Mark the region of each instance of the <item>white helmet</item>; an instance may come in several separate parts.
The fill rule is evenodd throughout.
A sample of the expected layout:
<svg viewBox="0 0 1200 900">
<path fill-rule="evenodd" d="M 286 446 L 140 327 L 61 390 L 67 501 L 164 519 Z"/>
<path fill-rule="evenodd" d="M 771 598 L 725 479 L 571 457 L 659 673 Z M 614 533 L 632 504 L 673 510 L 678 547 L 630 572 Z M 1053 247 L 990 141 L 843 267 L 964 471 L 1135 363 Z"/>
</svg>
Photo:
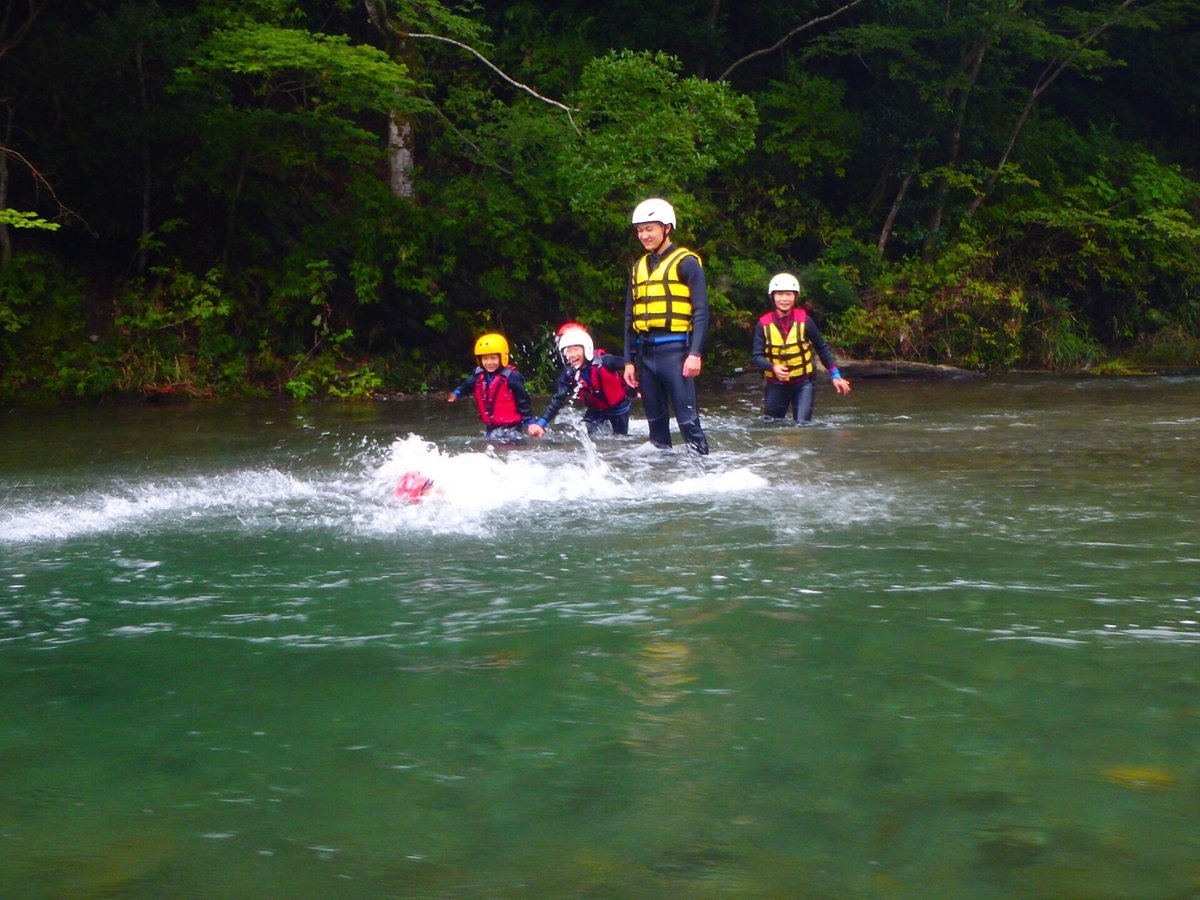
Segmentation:
<svg viewBox="0 0 1200 900">
<path fill-rule="evenodd" d="M 639 203 L 633 211 L 631 224 L 636 225 L 655 222 L 676 228 L 676 217 L 674 209 L 667 201 L 657 198 L 651 198 Z"/>
<path fill-rule="evenodd" d="M 569 346 L 582 346 L 585 359 L 590 362 L 594 355 L 594 343 L 592 338 L 582 326 L 575 324 L 562 328 L 559 334 L 558 341 L 558 348 L 561 354 Z"/>
<path fill-rule="evenodd" d="M 800 291 L 800 286 L 797 278 L 793 275 L 789 273 L 779 273 L 771 278 L 768 287 L 768 297 L 772 297 L 776 291 L 790 291 L 795 292 L 799 297 Z"/>
</svg>

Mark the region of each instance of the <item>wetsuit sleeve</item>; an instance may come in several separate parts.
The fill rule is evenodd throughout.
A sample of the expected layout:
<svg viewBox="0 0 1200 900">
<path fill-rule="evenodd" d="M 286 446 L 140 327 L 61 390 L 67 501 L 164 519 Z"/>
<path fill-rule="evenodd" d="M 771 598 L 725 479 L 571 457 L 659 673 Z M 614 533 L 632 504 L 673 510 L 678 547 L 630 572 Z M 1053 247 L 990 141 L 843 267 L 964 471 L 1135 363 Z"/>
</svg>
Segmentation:
<svg viewBox="0 0 1200 900">
<path fill-rule="evenodd" d="M 460 399 L 466 394 L 472 394 L 474 391 L 474 384 L 479 368 L 466 377 L 464 381 L 457 387 L 453 389 L 452 393 Z"/>
<path fill-rule="evenodd" d="M 625 299 L 624 330 L 624 340 L 623 357 L 629 363 L 636 363 L 636 345 L 632 331 L 633 309 L 633 274 L 631 270 L 627 276 Z"/>
<path fill-rule="evenodd" d="M 627 362 L 628 358 L 607 353 L 601 353 L 597 355 L 596 360 L 600 365 L 609 370 L 618 373 L 622 371 Z"/>
<path fill-rule="evenodd" d="M 705 274 L 698 258 L 690 254 L 679 264 L 679 277 L 688 286 L 692 305 L 691 338 L 688 354 L 702 355 L 707 335 L 710 314 Z"/>
<path fill-rule="evenodd" d="M 838 367 L 831 350 L 821 334 L 814 319 L 809 316 L 806 331 L 806 336 L 813 346 L 826 369 L 831 370 Z"/>
<path fill-rule="evenodd" d="M 574 385 L 573 369 L 566 367 L 559 374 L 555 383 L 555 391 L 538 423 L 544 427 L 552 421 L 567 401 Z"/>
<path fill-rule="evenodd" d="M 536 421 L 532 409 L 532 402 L 525 385 L 523 375 L 518 371 L 514 370 L 508 376 L 508 384 L 522 420 L 522 425 L 526 426 Z"/>
<path fill-rule="evenodd" d="M 773 369 L 772 363 L 765 357 L 766 341 L 764 328 L 760 323 L 756 321 L 753 327 L 753 335 L 751 355 L 753 365 L 754 365 L 766 371 Z"/>
</svg>

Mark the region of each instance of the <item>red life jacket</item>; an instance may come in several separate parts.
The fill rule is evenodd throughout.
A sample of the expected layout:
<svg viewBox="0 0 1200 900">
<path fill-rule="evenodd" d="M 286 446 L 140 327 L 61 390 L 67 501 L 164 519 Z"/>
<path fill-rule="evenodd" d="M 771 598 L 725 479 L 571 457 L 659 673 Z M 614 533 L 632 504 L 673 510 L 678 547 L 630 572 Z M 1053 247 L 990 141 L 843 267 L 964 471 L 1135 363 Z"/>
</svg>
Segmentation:
<svg viewBox="0 0 1200 900">
<path fill-rule="evenodd" d="M 510 365 L 498 370 L 488 384 L 486 371 L 481 368 L 477 369 L 474 390 L 475 398 L 480 418 L 488 428 L 516 426 L 521 424 L 522 419 L 507 378 L 516 368 Z"/>
<path fill-rule="evenodd" d="M 606 352 L 601 349 L 596 349 L 593 360 L 581 368 L 579 374 L 579 398 L 583 403 L 592 408 L 603 411 L 616 407 L 627 400 L 626 386 L 622 375 L 605 368 L 598 359 Z"/>
</svg>

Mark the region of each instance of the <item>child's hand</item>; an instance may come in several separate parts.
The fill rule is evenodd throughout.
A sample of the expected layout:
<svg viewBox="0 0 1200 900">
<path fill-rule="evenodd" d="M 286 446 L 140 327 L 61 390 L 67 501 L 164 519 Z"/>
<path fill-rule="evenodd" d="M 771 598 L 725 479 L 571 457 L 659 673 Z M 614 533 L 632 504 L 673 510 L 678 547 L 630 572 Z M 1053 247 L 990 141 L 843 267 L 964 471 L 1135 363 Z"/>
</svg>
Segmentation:
<svg viewBox="0 0 1200 900">
<path fill-rule="evenodd" d="M 460 398 L 452 392 L 447 396 L 447 402 L 454 403 Z"/>
<path fill-rule="evenodd" d="M 773 371 L 777 379 L 782 382 L 790 381 L 790 371 L 787 366 L 780 364 L 773 364 Z"/>
<path fill-rule="evenodd" d="M 540 438 L 545 434 L 545 429 L 537 423 L 532 423 L 527 428 L 527 432 L 530 436 Z"/>
</svg>

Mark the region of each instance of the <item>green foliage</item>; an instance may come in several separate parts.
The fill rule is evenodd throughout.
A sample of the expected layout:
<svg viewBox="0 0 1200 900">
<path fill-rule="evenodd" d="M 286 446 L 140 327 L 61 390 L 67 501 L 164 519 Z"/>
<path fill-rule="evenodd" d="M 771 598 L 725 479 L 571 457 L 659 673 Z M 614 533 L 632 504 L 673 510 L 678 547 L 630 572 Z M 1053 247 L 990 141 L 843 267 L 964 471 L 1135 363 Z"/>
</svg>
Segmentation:
<svg viewBox="0 0 1200 900">
<path fill-rule="evenodd" d="M 80 345 L 58 351 L 50 358 L 48 370 L 41 373 L 35 388 L 31 393 L 37 396 L 72 399 L 85 399 L 122 392 L 129 388 L 127 371 L 102 349 L 93 348 L 86 345 Z"/>
<path fill-rule="evenodd" d="M 351 44 L 346 36 L 315 33 L 258 22 L 249 22 L 215 31 L 192 63 L 177 70 L 177 88 L 191 90 L 213 89 L 215 78 L 234 98 L 239 87 L 246 92 L 247 108 L 258 107 L 264 101 L 279 101 L 291 108 L 302 108 L 309 114 L 332 120 L 349 111 L 374 110 L 384 112 L 406 106 L 410 110 L 425 108 L 426 104 L 404 96 L 414 86 L 403 66 L 372 47 Z"/>
<path fill-rule="evenodd" d="M 790 80 L 773 82 L 758 102 L 762 120 L 771 124 L 763 141 L 763 149 L 769 153 L 781 155 L 793 169 L 795 180 L 826 175 L 845 176 L 852 149 L 860 140 L 861 122 L 845 104 L 846 84 L 797 70 Z"/>
<path fill-rule="evenodd" d="M 989 219 L 990 226 L 1017 247 L 1035 233 L 1044 252 L 1021 262 L 1022 277 L 1034 278 L 1047 287 L 1086 301 L 1084 308 L 1094 323 L 1114 339 L 1130 343 L 1145 331 L 1174 320 L 1200 288 L 1200 259 L 1194 249 L 1200 242 L 1200 227 L 1195 210 L 1200 198 L 1200 183 L 1176 165 L 1165 164 L 1145 150 L 1125 145 L 1103 133 L 1095 132 L 1076 146 L 1078 172 L 1059 172 L 1058 182 L 1011 199 Z M 1165 314 L 1159 322 L 1154 318 L 1159 311 Z"/>
<path fill-rule="evenodd" d="M 1031 323 L 1027 328 L 1026 347 L 1026 359 L 1035 364 L 1058 370 L 1074 370 L 1094 365 L 1103 356 L 1103 348 L 1093 335 L 1088 323 L 1073 312 L 1069 303 L 1063 298 L 1054 298 L 1043 302 L 1043 317 L 1041 321 Z"/>
<path fill-rule="evenodd" d="M 1200 367 L 1200 336 L 1194 328 L 1190 328 L 1180 323 L 1172 323 L 1159 328 L 1139 341 L 1132 352 L 1135 358 L 1147 365 L 1162 367 Z"/>
<path fill-rule="evenodd" d="M 535 338 L 512 346 L 512 363 L 518 367 L 525 379 L 528 391 L 532 394 L 547 394 L 552 392 L 557 377 L 563 365 L 557 346 L 556 327 L 542 327 Z"/>
<path fill-rule="evenodd" d="M 1118 358 L 1102 362 L 1084 369 L 1085 374 L 1100 376 L 1143 376 L 1152 374 L 1131 360 Z"/>
<path fill-rule="evenodd" d="M 113 386 L 125 392 L 176 393 L 210 396 L 221 381 L 222 367 L 238 354 L 239 347 L 231 340 L 227 327 L 235 304 L 225 291 L 219 270 L 213 269 L 199 277 L 179 268 L 157 268 L 152 281 L 134 281 L 118 299 L 113 322 L 122 344 L 122 376 Z"/>
<path fill-rule="evenodd" d="M 355 365 L 347 362 L 339 352 L 327 352 L 314 357 L 301 357 L 297 359 L 297 368 L 283 386 L 293 399 L 300 401 L 330 397 L 338 399 L 371 399 L 382 387 L 383 381 L 373 364 Z"/>
<path fill-rule="evenodd" d="M 748 327 L 756 316 L 766 309 L 766 287 L 775 271 L 767 267 L 761 260 L 733 257 L 723 266 L 720 257 L 706 261 L 707 278 L 710 290 L 714 290 L 724 297 L 736 298 L 740 300 L 731 314 L 740 325 Z"/>
<path fill-rule="evenodd" d="M 60 224 L 46 221 L 34 212 L 21 211 L 5 208 L 0 210 L 0 227 L 8 226 L 27 229 L 40 229 L 53 231 L 61 228 Z"/>
<path fill-rule="evenodd" d="M 826 315 L 836 315 L 859 305 L 861 291 L 872 278 L 881 277 L 885 270 L 873 249 L 847 238 L 834 245 L 817 260 L 795 273 L 799 276 L 806 297 L 812 305 Z"/>
<path fill-rule="evenodd" d="M 885 273 L 864 291 L 864 305 L 851 307 L 834 319 L 839 343 L 869 355 L 916 359 L 933 363 L 951 363 L 970 368 L 1005 368 L 1021 359 L 1023 330 L 1028 307 L 1020 285 L 1006 283 L 994 275 L 992 256 L 975 243 L 961 242 L 948 249 L 932 266 L 913 259 Z"/>
<path fill-rule="evenodd" d="M 0 58 L 8 105 L 10 179 L 0 220 L 14 252 L 0 279 L 0 396 L 94 396 L 110 394 L 272 392 L 309 399 L 445 387 L 459 375 L 470 342 L 485 326 L 506 332 L 539 390 L 558 366 L 543 344 L 557 323 L 579 318 L 609 350 L 621 345 L 624 270 L 638 248 L 629 235 L 628 210 L 646 195 L 667 195 L 680 213 L 679 238 L 704 258 L 713 312 L 708 371 L 744 361 L 749 321 L 763 309 L 765 281 L 775 270 L 795 271 L 828 337 L 849 351 L 986 367 L 1022 364 L 1079 369 L 1115 351 L 1156 363 L 1192 359 L 1200 325 L 1200 141 L 1195 112 L 1196 0 L 1166 0 L 1119 9 L 1119 0 L 1018 4 L 979 0 L 874 0 L 757 56 L 820 7 L 812 2 L 646 8 L 619 0 L 602 15 L 574 4 L 373 0 L 372 12 L 386 9 L 390 28 L 358 1 L 218 0 L 184 4 L 47 4 L 26 37 Z M 388 128 L 407 128 L 412 197 L 391 194 Z M 470 43 L 495 69 L 455 44 L 399 36 L 419 30 Z M 1027 103 L 1041 73 L 1058 61 L 1067 73 Z M 52 196 L 65 206 L 48 221 L 30 213 Z M 728 83 L 705 78 L 742 59 Z M 510 77 L 567 107 L 533 98 Z"/>
<path fill-rule="evenodd" d="M 616 51 L 589 62 L 582 72 L 579 88 L 570 95 L 569 102 L 581 111 L 575 116 L 583 135 L 562 148 L 557 171 L 566 186 L 571 209 L 582 215 L 595 215 L 606 209 L 605 200 L 617 198 L 621 211 L 641 197 L 660 194 L 677 198 L 685 186 L 743 155 L 753 144 L 757 118 L 753 101 L 724 84 L 680 76 L 681 61 L 665 54 Z"/>
<path fill-rule="evenodd" d="M 72 352 L 90 368 L 97 353 L 82 328 L 81 315 L 83 304 L 81 281 L 66 269 L 58 258 L 47 254 L 28 254 L 15 255 L 9 266 L 0 271 L 0 398 L 11 399 L 23 396 L 45 397 L 56 392 L 46 386 L 48 374 L 70 368 L 71 359 L 61 357 L 66 352 Z M 98 375 L 104 369 L 110 369 L 107 360 L 96 366 Z"/>
<path fill-rule="evenodd" d="M 360 225 L 357 206 L 348 203 L 364 180 L 377 181 L 375 170 L 383 158 L 378 135 L 389 115 L 405 115 L 429 108 L 429 102 L 414 95 L 415 85 L 404 66 L 373 47 L 351 44 L 345 36 L 322 34 L 260 22 L 242 22 L 216 30 L 197 47 L 188 64 L 176 70 L 172 88 L 182 101 L 196 107 L 204 138 L 181 172 L 178 185 L 189 196 L 201 193 L 196 210 L 203 211 L 216 201 L 212 216 L 221 223 L 221 264 L 234 260 L 244 267 L 271 273 L 280 258 L 294 251 L 293 237 L 303 233 L 310 257 L 331 233 L 341 247 Z M 379 275 L 360 258 L 354 269 L 368 291 Z"/>
<path fill-rule="evenodd" d="M 44 256 L 23 255 L 18 257 L 6 268 L 0 271 L 0 332 L 14 334 L 29 326 L 32 321 L 34 312 L 41 304 L 52 302 L 55 291 L 62 287 L 63 273 L 53 258 Z"/>
</svg>

